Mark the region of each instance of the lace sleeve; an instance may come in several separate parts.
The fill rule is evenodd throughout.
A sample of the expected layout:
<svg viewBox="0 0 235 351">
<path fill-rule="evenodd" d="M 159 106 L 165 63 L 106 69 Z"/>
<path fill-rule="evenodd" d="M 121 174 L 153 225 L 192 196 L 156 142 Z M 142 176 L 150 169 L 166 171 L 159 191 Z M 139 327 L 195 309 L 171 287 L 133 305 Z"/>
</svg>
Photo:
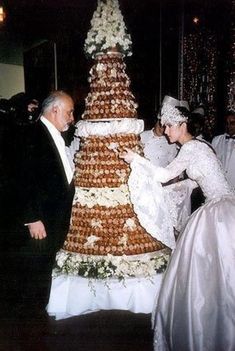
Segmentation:
<svg viewBox="0 0 235 351">
<path fill-rule="evenodd" d="M 151 162 L 136 154 L 131 164 L 131 172 L 128 183 L 129 187 L 131 200 L 135 211 L 142 226 L 155 238 L 163 243 L 167 246 L 173 249 L 175 247 L 174 226 L 178 229 L 183 226 L 189 214 L 189 206 L 188 202 L 192 189 L 189 187 L 182 183 L 180 187 L 175 185 L 174 190 L 170 187 L 164 190 L 160 182 L 164 183 L 174 178 L 182 173 L 187 167 L 190 153 L 183 151 L 183 146 L 177 157 L 165 168 L 152 165 Z M 184 209 L 184 216 L 179 216 L 181 209 Z M 171 195 L 175 199 L 171 202 Z"/>
<path fill-rule="evenodd" d="M 163 187 L 164 193 L 164 197 L 168 207 L 171 217 L 174 228 L 179 232 L 183 230 L 186 224 L 191 213 L 191 198 L 192 190 L 198 186 L 198 184 L 190 179 L 183 180 L 170 185 Z"/>
<path fill-rule="evenodd" d="M 156 170 L 156 167 L 152 167 L 151 163 L 141 162 L 143 158 L 136 156 L 136 160 L 131 163 L 131 168 L 132 170 L 128 182 L 131 201 L 140 223 L 146 230 L 150 234 L 155 238 L 172 249 L 175 247 L 175 240 L 172 219 L 168 206 L 164 198 L 164 192 L 161 183 L 153 180 L 153 176 Z M 136 161 L 139 157 L 140 162 Z"/>
<path fill-rule="evenodd" d="M 153 179 L 154 180 L 158 182 L 165 183 L 172 179 L 173 179 L 181 174 L 187 167 L 189 163 L 189 155 L 186 149 L 187 148 L 182 147 L 175 159 L 166 167 L 165 168 L 161 167 L 157 167 L 152 164 L 151 163 L 151 162 L 144 158 L 136 154 L 132 163 L 131 164 L 131 168 L 135 167 L 137 163 L 143 166 L 146 170 L 150 174 Z"/>
</svg>

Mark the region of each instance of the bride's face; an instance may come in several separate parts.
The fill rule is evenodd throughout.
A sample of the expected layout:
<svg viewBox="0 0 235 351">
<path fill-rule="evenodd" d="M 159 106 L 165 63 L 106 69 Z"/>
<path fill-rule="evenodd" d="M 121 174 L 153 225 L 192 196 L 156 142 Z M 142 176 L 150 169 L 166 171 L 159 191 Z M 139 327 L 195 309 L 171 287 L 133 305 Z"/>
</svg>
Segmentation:
<svg viewBox="0 0 235 351">
<path fill-rule="evenodd" d="M 164 132 L 168 137 L 170 142 L 173 143 L 179 142 L 182 136 L 182 125 L 178 124 L 174 125 L 168 124 L 165 126 L 165 130 Z"/>
</svg>

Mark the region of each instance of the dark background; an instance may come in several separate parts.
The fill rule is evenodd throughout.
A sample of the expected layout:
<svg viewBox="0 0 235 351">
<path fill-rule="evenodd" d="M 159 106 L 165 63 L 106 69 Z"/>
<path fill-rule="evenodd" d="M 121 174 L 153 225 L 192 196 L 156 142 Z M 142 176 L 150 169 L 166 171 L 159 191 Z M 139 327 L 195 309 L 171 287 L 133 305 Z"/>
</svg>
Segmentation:
<svg viewBox="0 0 235 351">
<path fill-rule="evenodd" d="M 139 104 L 139 116 L 146 120 L 146 124 L 151 124 L 162 99 L 166 93 L 177 97 L 179 92 L 179 40 L 183 22 L 184 28 L 184 35 L 198 31 L 213 31 L 217 38 L 217 92 L 218 118 L 222 118 L 226 89 L 226 82 L 228 51 L 230 42 L 231 8 L 231 1 L 227 0 L 147 0 L 143 1 L 135 0 L 119 0 L 120 6 L 127 27 L 133 42 L 133 55 L 125 59 L 127 66 L 127 72 L 131 79 L 132 84 L 131 88 Z M 71 93 L 76 102 L 78 118 L 84 108 L 84 101 L 89 89 L 87 80 L 92 61 L 86 58 L 83 49 L 84 42 L 90 26 L 90 21 L 97 5 L 96 0 L 9 0 L 3 2 L 7 12 L 6 22 L 0 30 L 10 40 L 17 42 L 22 42 L 24 53 L 24 60 L 26 92 L 41 100 L 54 88 L 56 76 L 59 89 L 64 89 Z M 196 24 L 192 20 L 197 15 L 200 23 Z M 55 47 L 56 49 L 57 68 L 55 66 Z"/>
</svg>

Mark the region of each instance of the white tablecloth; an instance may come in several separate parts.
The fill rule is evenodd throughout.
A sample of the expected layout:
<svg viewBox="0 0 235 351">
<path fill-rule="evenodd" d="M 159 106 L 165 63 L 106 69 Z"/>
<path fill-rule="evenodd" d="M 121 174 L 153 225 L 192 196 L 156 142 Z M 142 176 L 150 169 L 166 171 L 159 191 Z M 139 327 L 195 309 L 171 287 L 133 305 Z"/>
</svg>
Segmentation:
<svg viewBox="0 0 235 351">
<path fill-rule="evenodd" d="M 129 278 L 124 281 L 120 281 L 116 279 L 104 280 L 90 280 L 85 278 L 65 275 L 61 275 L 53 278 L 50 298 L 47 310 L 50 315 L 54 315 L 58 319 L 63 319 L 100 310 L 113 310 L 111 309 L 128 310 L 137 313 L 151 313 L 154 305 L 155 299 L 157 298 L 163 274 L 158 274 L 150 279 L 142 278 Z"/>
</svg>

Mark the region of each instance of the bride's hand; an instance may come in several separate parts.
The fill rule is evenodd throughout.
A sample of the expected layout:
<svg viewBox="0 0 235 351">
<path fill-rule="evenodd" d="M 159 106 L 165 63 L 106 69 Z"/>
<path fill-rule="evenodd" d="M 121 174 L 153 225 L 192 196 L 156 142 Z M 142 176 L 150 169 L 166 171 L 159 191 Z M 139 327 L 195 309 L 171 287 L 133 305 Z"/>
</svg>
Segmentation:
<svg viewBox="0 0 235 351">
<path fill-rule="evenodd" d="M 119 154 L 119 157 L 123 159 L 124 159 L 125 162 L 130 163 L 133 161 L 134 157 L 136 154 L 136 153 L 129 149 L 125 149 L 125 151 L 123 153 Z"/>
</svg>

